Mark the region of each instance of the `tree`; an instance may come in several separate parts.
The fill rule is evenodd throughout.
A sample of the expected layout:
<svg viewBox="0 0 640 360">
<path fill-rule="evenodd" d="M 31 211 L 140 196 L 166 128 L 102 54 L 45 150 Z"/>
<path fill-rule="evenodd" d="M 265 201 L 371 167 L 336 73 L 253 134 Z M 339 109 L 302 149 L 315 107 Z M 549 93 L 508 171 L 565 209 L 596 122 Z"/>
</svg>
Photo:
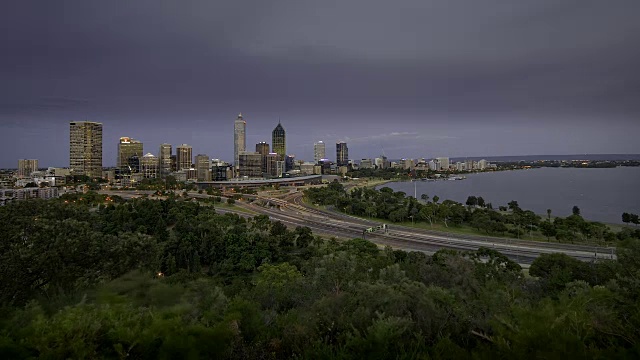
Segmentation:
<svg viewBox="0 0 640 360">
<path fill-rule="evenodd" d="M 556 231 L 555 227 L 552 223 L 548 222 L 542 222 L 540 225 L 540 229 L 542 233 L 543 236 L 547 237 L 547 241 L 550 241 L 550 237 L 554 237 L 556 235 Z"/>
<path fill-rule="evenodd" d="M 477 197 L 477 205 L 481 207 L 485 207 L 485 200 L 481 197 Z"/>
<path fill-rule="evenodd" d="M 507 204 L 509 209 L 515 212 L 520 210 L 520 208 L 518 202 L 514 200 L 512 200 Z"/>
<path fill-rule="evenodd" d="M 573 215 L 580 216 L 580 209 L 579 207 L 574 205 L 572 209 L 572 213 Z"/>
<path fill-rule="evenodd" d="M 424 202 L 428 201 L 429 197 L 427 194 L 421 194 L 421 200 L 426 201 Z"/>
<path fill-rule="evenodd" d="M 235 204 L 235 200 L 231 197 L 230 197 L 228 198 L 227 199 L 227 204 L 231 205 Z"/>
<path fill-rule="evenodd" d="M 435 220 L 436 215 L 438 207 L 438 205 L 434 203 L 428 203 L 420 209 L 418 214 L 418 218 L 424 220 L 428 220 L 431 226 L 432 227 L 433 227 L 433 223 Z"/>
<path fill-rule="evenodd" d="M 625 224 L 629 224 L 631 221 L 631 214 L 626 212 L 625 211 L 622 215 L 622 220 Z"/>
<path fill-rule="evenodd" d="M 478 205 L 478 199 L 474 196 L 468 196 L 467 200 L 466 201 L 466 205 L 472 207 L 470 206 L 474 206 Z"/>
<path fill-rule="evenodd" d="M 631 215 L 630 217 L 631 223 L 632 223 L 637 226 L 640 222 L 639 215 L 637 214 L 629 214 Z"/>
<path fill-rule="evenodd" d="M 440 198 L 436 195 L 435 194 L 432 198 L 433 202 L 437 204 Z"/>
<path fill-rule="evenodd" d="M 552 211 L 551 209 L 547 209 L 546 211 L 549 223 L 550 221 L 551 223 L 551 215 Z"/>
</svg>

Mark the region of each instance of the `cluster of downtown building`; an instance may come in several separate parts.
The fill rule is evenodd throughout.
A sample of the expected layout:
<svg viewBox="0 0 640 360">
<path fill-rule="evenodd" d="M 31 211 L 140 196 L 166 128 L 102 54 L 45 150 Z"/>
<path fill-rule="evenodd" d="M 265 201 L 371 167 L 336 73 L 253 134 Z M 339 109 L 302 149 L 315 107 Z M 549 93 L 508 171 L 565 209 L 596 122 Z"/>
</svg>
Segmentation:
<svg viewBox="0 0 640 360">
<path fill-rule="evenodd" d="M 194 182 L 238 181 L 256 179 L 273 179 L 294 177 L 306 175 L 336 174 L 340 166 L 346 168 L 349 162 L 347 145 L 343 141 L 336 144 L 336 163 L 325 158 L 325 144 L 321 141 L 314 144 L 314 162 L 296 161 L 295 156 L 286 154 L 286 132 L 280 121 L 272 132 L 271 144 L 264 142 L 255 143 L 255 151 L 247 151 L 246 136 L 246 122 L 240 113 L 234 123 L 234 161 L 230 163 L 202 154 L 194 154 L 192 146 L 185 144 L 175 146 L 165 143 L 159 146 L 157 154 L 146 152 L 142 142 L 132 137 L 120 137 L 117 143 L 116 168 L 103 168 L 103 124 L 98 122 L 78 121 L 70 123 L 69 168 L 51 168 L 40 170 L 37 159 L 19 159 L 18 170 L 10 180 L 6 175 L 0 182 L 0 188 L 23 187 L 28 184 L 34 183 L 39 186 L 63 186 L 68 176 L 83 175 L 93 179 L 101 178 L 116 186 L 128 187 L 147 179 L 174 177 L 177 181 Z"/>
<path fill-rule="evenodd" d="M 335 162 L 326 158 L 326 145 L 322 140 L 313 144 L 314 162 L 297 161 L 294 155 L 286 154 L 286 132 L 280 121 L 272 132 L 271 144 L 264 142 L 255 143 L 255 151 L 247 151 L 246 136 L 247 123 L 240 113 L 234 121 L 234 156 L 233 164 L 202 154 L 193 155 L 193 148 L 186 143 L 174 147 L 166 143 L 160 145 L 157 154 L 145 153 L 143 143 L 131 137 L 121 137 L 117 144 L 116 167 L 104 169 L 102 154 L 103 143 L 101 123 L 84 121 L 70 122 L 69 168 L 50 168 L 41 172 L 36 159 L 19 159 L 16 180 L 0 179 L 0 188 L 18 188 L 34 183 L 41 188 L 65 185 L 66 177 L 73 175 L 81 175 L 108 180 L 112 185 L 126 187 L 133 186 L 145 179 L 165 178 L 172 175 L 177 181 L 195 182 L 238 181 L 256 179 L 273 179 L 315 175 L 345 175 L 350 170 L 400 168 L 408 170 L 457 171 L 470 171 L 491 169 L 494 165 L 482 160 L 476 162 L 470 160 L 451 164 L 449 158 L 441 157 L 429 161 L 408 159 L 390 162 L 385 156 L 373 159 L 350 160 L 347 143 L 342 141 L 336 143 Z M 34 194 L 34 190 L 28 190 L 23 197 L 53 197 L 58 195 L 53 193 Z M 14 192 L 3 197 L 23 196 Z"/>
</svg>

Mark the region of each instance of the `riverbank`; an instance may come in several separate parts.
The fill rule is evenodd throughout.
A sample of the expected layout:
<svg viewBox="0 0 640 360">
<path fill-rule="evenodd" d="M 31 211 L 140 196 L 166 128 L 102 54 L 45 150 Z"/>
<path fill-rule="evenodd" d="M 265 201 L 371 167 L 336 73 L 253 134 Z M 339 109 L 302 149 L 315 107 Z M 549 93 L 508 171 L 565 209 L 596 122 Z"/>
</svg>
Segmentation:
<svg viewBox="0 0 640 360">
<path fill-rule="evenodd" d="M 505 171 L 468 174 L 465 181 L 403 182 L 388 182 L 385 186 L 412 196 L 416 194 L 419 200 L 422 194 L 426 194 L 431 198 L 436 195 L 443 201 L 447 199 L 465 204 L 468 196 L 480 196 L 495 209 L 516 200 L 521 208 L 530 210 L 546 218 L 546 209 L 552 209 L 552 216 L 565 217 L 571 215 L 573 206 L 577 206 L 585 219 L 609 224 L 622 225 L 621 213 L 640 213 L 640 194 L 637 190 L 637 185 L 640 181 L 640 167 L 618 167 L 601 169 L 593 168 L 584 169 L 576 168 L 542 168 L 523 171 Z"/>
</svg>

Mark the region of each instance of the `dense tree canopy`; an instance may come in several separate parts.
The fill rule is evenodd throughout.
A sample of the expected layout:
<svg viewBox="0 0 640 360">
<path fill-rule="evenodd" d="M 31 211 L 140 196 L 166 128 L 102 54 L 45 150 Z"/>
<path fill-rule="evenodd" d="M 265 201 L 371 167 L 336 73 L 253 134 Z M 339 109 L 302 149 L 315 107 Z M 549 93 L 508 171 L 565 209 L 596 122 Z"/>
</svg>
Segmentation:
<svg viewBox="0 0 640 360">
<path fill-rule="evenodd" d="M 18 202 L 0 209 L 0 358 L 226 358 L 235 359 L 270 358 L 340 358 L 344 359 L 429 358 L 637 358 L 640 354 L 640 243 L 631 232 L 618 251 L 618 259 L 592 264 L 555 254 L 541 256 L 531 266 L 527 277 L 519 265 L 492 249 L 462 253 L 444 249 L 432 255 L 383 248 L 362 239 L 342 241 L 320 239 L 306 227 L 291 229 L 262 215 L 246 219 L 233 214 L 218 215 L 213 208 L 186 201 L 140 200 L 96 203 L 66 200 Z M 392 203 L 406 206 L 398 216 L 434 212 L 436 218 L 442 216 L 440 208 L 425 210 L 429 205 L 405 199 L 404 195 L 384 190 L 380 196 Z M 495 222 L 490 212 L 478 208 L 477 222 Z M 453 225 L 457 220 L 453 210 L 446 215 Z M 362 189 L 355 199 L 374 195 Z M 329 189 L 341 195 L 341 185 L 335 184 Z M 380 212 L 399 211 L 391 205 Z"/>
</svg>

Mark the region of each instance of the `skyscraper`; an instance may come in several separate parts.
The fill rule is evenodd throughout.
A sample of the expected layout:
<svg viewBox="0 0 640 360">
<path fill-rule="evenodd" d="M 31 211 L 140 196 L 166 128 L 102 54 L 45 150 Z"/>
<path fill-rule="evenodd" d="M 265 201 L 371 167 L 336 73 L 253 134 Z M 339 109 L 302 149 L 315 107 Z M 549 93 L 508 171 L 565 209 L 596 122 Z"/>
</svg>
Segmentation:
<svg viewBox="0 0 640 360">
<path fill-rule="evenodd" d="M 323 141 L 319 141 L 315 143 L 314 144 L 314 161 L 316 164 L 326 157 L 326 150 L 325 145 Z"/>
<path fill-rule="evenodd" d="M 255 147 L 255 151 L 259 153 L 264 156 L 267 156 L 265 155 L 269 154 L 270 150 L 269 144 L 265 142 L 258 142 Z"/>
<path fill-rule="evenodd" d="M 280 122 L 272 132 L 272 151 L 278 154 L 280 161 L 284 161 L 286 154 L 286 142 L 285 131 Z"/>
<path fill-rule="evenodd" d="M 295 155 L 291 154 L 285 156 L 285 172 L 288 172 L 294 169 L 295 161 Z"/>
<path fill-rule="evenodd" d="M 262 171 L 263 173 L 267 173 L 269 172 L 267 162 L 267 155 L 270 153 L 269 144 L 265 142 L 261 142 L 256 144 L 256 152 L 260 153 L 262 157 Z"/>
<path fill-rule="evenodd" d="M 438 170 L 442 170 L 447 171 L 449 170 L 450 162 L 449 158 L 447 157 L 439 157 L 435 159 L 438 165 Z"/>
<path fill-rule="evenodd" d="M 85 175 L 90 177 L 97 178 L 102 176 L 102 123 L 82 121 L 70 122 L 70 167 L 74 170 L 74 174 L 81 175 Z"/>
<path fill-rule="evenodd" d="M 211 181 L 211 160 L 208 155 L 202 154 L 198 154 L 195 159 L 195 163 L 197 172 L 197 181 Z"/>
<path fill-rule="evenodd" d="M 38 170 L 38 160 L 36 159 L 19 159 L 18 162 L 18 174 L 17 172 L 18 177 L 22 178 L 29 177 L 31 173 Z"/>
<path fill-rule="evenodd" d="M 171 171 L 171 165 L 172 145 L 165 143 L 160 145 L 160 149 L 158 158 L 159 164 L 159 171 L 161 176 L 164 177 L 168 175 Z"/>
<path fill-rule="evenodd" d="M 243 151 L 239 153 L 238 174 L 239 172 L 239 177 L 259 178 L 262 177 L 262 155 L 256 152 L 249 152 Z"/>
<path fill-rule="evenodd" d="M 277 177 L 277 170 L 278 154 L 276 153 L 270 153 L 263 157 L 264 161 L 264 169 L 263 171 L 267 176 L 272 177 Z"/>
<path fill-rule="evenodd" d="M 343 166 L 348 166 L 348 161 L 349 159 L 347 143 L 342 141 L 337 143 L 336 144 L 336 164 L 338 167 Z"/>
<path fill-rule="evenodd" d="M 239 168 L 239 153 L 246 151 L 246 122 L 243 118 L 241 112 L 237 117 L 234 123 L 234 167 Z"/>
<path fill-rule="evenodd" d="M 181 145 L 176 147 L 176 171 L 179 171 L 183 169 L 190 169 L 192 165 L 192 147 L 186 144 Z"/>
<path fill-rule="evenodd" d="M 126 172 L 137 173 L 141 170 L 138 168 L 140 159 L 143 157 L 143 143 L 139 141 L 132 138 L 126 137 L 121 137 L 118 144 L 117 166 L 121 172 Z M 137 167 L 136 165 L 134 156 L 138 161 Z"/>
<path fill-rule="evenodd" d="M 159 162 L 159 158 L 149 152 L 148 154 L 144 155 L 140 161 L 141 172 L 144 178 L 156 178 L 158 173 Z"/>
</svg>

